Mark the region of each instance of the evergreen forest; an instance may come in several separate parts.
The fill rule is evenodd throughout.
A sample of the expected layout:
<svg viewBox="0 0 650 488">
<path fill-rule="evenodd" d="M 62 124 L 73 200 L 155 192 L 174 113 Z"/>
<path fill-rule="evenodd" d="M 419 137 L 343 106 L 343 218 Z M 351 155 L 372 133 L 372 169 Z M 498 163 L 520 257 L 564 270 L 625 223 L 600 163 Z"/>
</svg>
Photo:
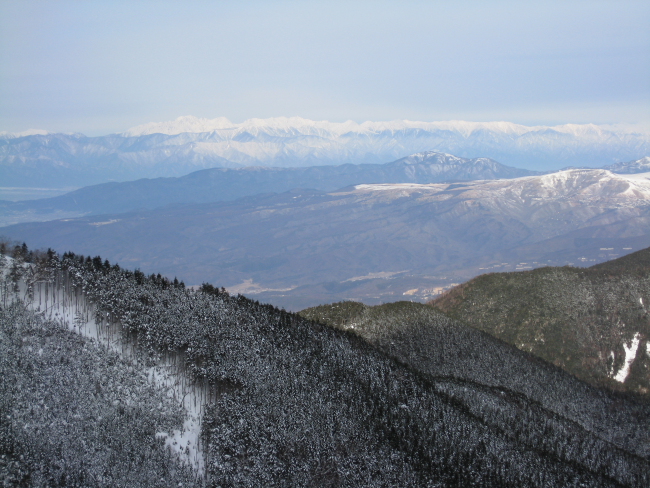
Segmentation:
<svg viewBox="0 0 650 488">
<path fill-rule="evenodd" d="M 4 486 L 200 486 L 223 487 L 255 486 L 572 487 L 641 487 L 650 486 L 650 405 L 642 395 L 608 389 L 583 381 L 563 369 L 427 305 L 400 303 L 371 307 L 343 302 L 294 314 L 229 292 L 209 283 L 192 289 L 177 280 L 125 269 L 100 257 L 30 251 L 25 245 L 0 247 L 0 478 Z"/>
</svg>

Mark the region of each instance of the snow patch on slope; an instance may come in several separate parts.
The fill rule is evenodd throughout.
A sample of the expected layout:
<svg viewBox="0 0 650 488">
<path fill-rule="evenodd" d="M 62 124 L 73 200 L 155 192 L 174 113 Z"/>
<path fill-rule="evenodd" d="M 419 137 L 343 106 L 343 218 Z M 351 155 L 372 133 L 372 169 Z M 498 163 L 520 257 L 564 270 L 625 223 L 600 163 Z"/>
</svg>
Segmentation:
<svg viewBox="0 0 650 488">
<path fill-rule="evenodd" d="M 436 184 L 428 184 L 406 183 L 398 183 L 396 184 L 361 184 L 353 186 L 355 190 L 364 191 L 379 191 L 402 190 L 420 190 L 443 189 L 448 185 Z"/>
<path fill-rule="evenodd" d="M 631 365 L 635 359 L 640 341 L 641 337 L 640 333 L 637 332 L 633 338 L 629 347 L 625 342 L 623 346 L 625 353 L 625 361 L 622 367 L 614 377 L 615 380 L 621 383 L 625 382 L 626 379 L 629 375 Z"/>
<path fill-rule="evenodd" d="M 44 318 L 66 325 L 69 329 L 106 347 L 120 356 L 135 367 L 144 369 L 150 383 L 167 392 L 168 396 L 173 398 L 185 409 L 185 418 L 182 430 L 175 430 L 171 433 L 161 432 L 156 433 L 156 437 L 165 439 L 165 444 L 174 452 L 178 454 L 180 460 L 192 466 L 201 477 L 205 474 L 204 454 L 200 439 L 203 408 L 209 395 L 176 367 L 169 358 L 163 356 L 157 360 L 155 365 L 145 368 L 133 344 L 123 339 L 119 327 L 114 324 L 110 326 L 96 321 L 96 309 L 82 296 L 72 296 L 64 290 L 47 281 L 39 281 L 34 284 L 33 298 L 29 298 L 25 280 L 20 280 L 18 294 L 32 310 L 42 314 Z M 13 257 L 3 256 L 6 260 L 5 264 L 0 263 L 0 279 L 6 279 L 13 264 Z M 7 287 L 0 287 L 0 291 L 8 292 Z M 29 264 L 22 264 L 22 268 L 29 268 Z"/>
<path fill-rule="evenodd" d="M 492 182 L 471 182 L 476 185 L 481 184 L 485 186 L 507 186 L 517 193 L 538 198 L 552 199 L 557 198 L 565 199 L 569 198 L 584 204 L 601 202 L 616 207 L 638 207 L 650 205 L 650 173 L 629 175 L 615 174 L 607 170 L 581 169 L 571 169 L 545 175 L 516 178 L 511 180 L 496 180 Z"/>
</svg>

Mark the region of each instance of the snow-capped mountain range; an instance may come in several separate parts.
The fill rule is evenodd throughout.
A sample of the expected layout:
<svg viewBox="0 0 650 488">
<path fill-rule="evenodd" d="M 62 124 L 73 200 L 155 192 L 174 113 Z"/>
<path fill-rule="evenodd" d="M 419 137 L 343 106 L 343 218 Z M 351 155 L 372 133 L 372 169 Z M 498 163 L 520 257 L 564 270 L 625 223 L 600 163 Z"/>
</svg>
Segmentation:
<svg viewBox="0 0 650 488">
<path fill-rule="evenodd" d="M 234 123 L 224 117 L 210 119 L 191 116 L 182 116 L 172 121 L 147 123 L 129 129 L 121 134 L 130 137 L 157 134 L 176 135 L 184 133 L 204 133 L 225 130 L 254 133 L 275 133 L 279 135 L 293 132 L 308 135 L 326 135 L 340 136 L 351 133 L 366 134 L 370 135 L 385 131 L 395 132 L 412 129 L 418 129 L 430 132 L 442 130 L 457 133 L 467 137 L 476 131 L 482 130 L 520 136 L 527 133 L 549 130 L 574 136 L 602 139 L 604 132 L 614 129 L 623 132 L 634 132 L 629 129 L 618 128 L 610 126 L 600 126 L 592 124 L 567 124 L 555 126 L 528 126 L 507 122 L 474 122 L 457 120 L 429 122 L 402 120 L 386 121 L 367 121 L 360 124 L 351 120 L 341 123 L 325 121 L 315 121 L 299 117 L 278 117 L 265 119 L 253 118 L 240 123 Z"/>
<path fill-rule="evenodd" d="M 11 139 L 29 136 L 34 135 L 48 135 L 52 133 L 46 130 L 34 129 L 29 129 L 24 131 L 18 132 L 0 131 L 0 139 Z"/>
<path fill-rule="evenodd" d="M 180 176 L 203 168 L 256 166 L 279 167 L 301 167 L 321 165 L 384 163 L 425 151 L 448 153 L 465 158 L 490 158 L 510 166 L 541 171 L 570 166 L 596 167 L 641 158 L 650 153 L 650 132 L 621 127 L 592 125 L 526 126 L 505 122 L 416 122 L 412 121 L 331 123 L 326 121 L 312 121 L 298 117 L 249 120 L 235 124 L 224 118 L 208 119 L 186 116 L 169 122 L 144 124 L 121 133 L 98 137 L 87 137 L 80 134 L 55 134 L 37 131 L 0 135 L 0 178 L 6 186 L 82 186 L 109 181 L 126 181 L 145 177 Z"/>
</svg>

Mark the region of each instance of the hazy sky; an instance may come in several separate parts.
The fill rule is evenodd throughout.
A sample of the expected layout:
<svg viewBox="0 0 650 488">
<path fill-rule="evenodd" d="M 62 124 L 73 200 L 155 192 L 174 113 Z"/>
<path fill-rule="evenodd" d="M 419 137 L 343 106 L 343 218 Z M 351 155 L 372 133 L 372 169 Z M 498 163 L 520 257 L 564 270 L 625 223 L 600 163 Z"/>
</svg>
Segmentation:
<svg viewBox="0 0 650 488">
<path fill-rule="evenodd" d="M 150 1 L 0 1 L 0 130 L 19 131 L 32 128 L 97 135 L 118 132 L 145 122 L 170 120 L 184 114 L 212 118 L 224 116 L 237 123 L 251 117 L 295 116 L 329 121 L 410 119 L 430 121 L 456 119 L 483 121 L 505 120 L 528 124 L 586 123 L 650 123 L 650 1 L 640 1 L 396 1 Z"/>
</svg>

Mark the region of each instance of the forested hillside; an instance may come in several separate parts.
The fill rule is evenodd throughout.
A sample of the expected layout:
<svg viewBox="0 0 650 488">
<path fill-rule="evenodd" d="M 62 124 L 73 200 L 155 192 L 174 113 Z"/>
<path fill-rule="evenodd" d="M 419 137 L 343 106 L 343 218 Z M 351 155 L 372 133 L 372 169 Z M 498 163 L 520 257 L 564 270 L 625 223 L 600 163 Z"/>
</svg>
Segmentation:
<svg viewBox="0 0 650 488">
<path fill-rule="evenodd" d="M 648 486 L 649 480 L 647 406 L 622 397 L 616 398 L 583 384 L 562 372 L 423 307 L 430 315 L 378 313 L 389 321 L 375 323 L 379 332 L 385 323 L 397 324 L 406 337 L 394 340 L 396 348 L 276 309 L 206 284 L 195 291 L 163 277 L 125 270 L 98 257 L 33 253 L 17 246 L 3 264 L 2 338 L 3 360 L 1 418 L 3 472 L 29 485 L 70 486 L 152 486 L 148 472 L 162 472 L 160 485 L 263 486 Z M 162 432 L 168 432 L 183 419 L 141 379 L 149 366 L 162 362 L 173 365 L 176 378 L 203 392 L 201 440 L 205 467 L 195 482 L 188 474 L 180 452 L 175 462 L 160 452 Z M 87 302 L 87 316 L 77 311 L 71 328 L 79 331 L 93 321 L 99 341 L 77 338 L 45 317 L 56 299 L 68 307 Z M 544 383 L 558 388 L 555 398 L 569 397 L 558 408 L 526 394 L 522 385 L 531 384 L 533 390 Z M 407 338 L 409 330 L 435 329 L 428 346 L 453 340 L 437 355 L 423 343 Z M 156 452 L 150 456 L 129 455 L 129 470 L 109 470 L 111 447 L 119 454 Z M 83 415 L 92 416 L 99 424 L 72 421 L 78 410 L 55 407 L 78 397 L 84 406 Z M 131 347 L 128 366 L 110 350 L 111 342 Z M 518 361 L 507 376 L 506 368 L 496 369 L 492 380 L 479 372 L 509 360 Z M 116 374 L 107 379 L 110 362 L 134 374 L 132 383 Z M 71 454 L 77 446 L 93 446 L 81 461 Z M 38 409 L 23 389 L 32 387 L 42 402 Z M 117 427 L 102 435 L 102 419 Z M 82 367 L 87 360 L 97 363 L 100 372 Z M 65 388 L 78 380 L 81 385 L 78 393 Z M 161 415 L 151 413 L 157 400 L 162 406 Z M 19 378 L 26 387 L 15 389 L 12 378 Z M 428 354 L 430 368 L 419 361 Z"/>
<path fill-rule="evenodd" d="M 148 383 L 146 376 L 134 370 L 132 365 L 54 321 L 44 321 L 40 316 L 17 305 L 0 310 L 0 486 L 140 486 L 163 487 L 193 484 L 196 476 L 188 466 L 177 461 L 157 432 L 183 428 L 183 412 L 178 403 Z"/>
<path fill-rule="evenodd" d="M 498 423 L 499 428 L 516 432 L 528 428 L 518 424 L 519 419 L 525 424 L 543 424 L 548 417 L 560 416 L 626 449 L 638 449 L 639 454 L 647 457 L 650 453 L 650 432 L 646 426 L 650 406 L 635 402 L 625 402 L 623 397 L 592 387 L 541 360 L 483 332 L 467 326 L 446 316 L 430 306 L 411 302 L 399 302 L 370 307 L 356 302 L 343 302 L 307 309 L 300 312 L 303 317 L 354 333 L 409 366 L 436 379 L 437 384 L 470 402 L 477 401 L 480 407 L 478 415 L 486 418 L 503 416 Z M 448 385 L 461 381 L 463 388 L 454 389 Z M 623 411 L 618 411 L 618 404 L 627 406 Z"/>
<path fill-rule="evenodd" d="M 650 317 L 646 308 L 650 300 L 650 248 L 590 268 L 550 267 L 525 272 L 485 274 L 457 287 L 432 302 L 435 307 L 453 317 L 544 359 L 593 384 L 637 393 L 646 397 L 650 396 Z"/>
</svg>

